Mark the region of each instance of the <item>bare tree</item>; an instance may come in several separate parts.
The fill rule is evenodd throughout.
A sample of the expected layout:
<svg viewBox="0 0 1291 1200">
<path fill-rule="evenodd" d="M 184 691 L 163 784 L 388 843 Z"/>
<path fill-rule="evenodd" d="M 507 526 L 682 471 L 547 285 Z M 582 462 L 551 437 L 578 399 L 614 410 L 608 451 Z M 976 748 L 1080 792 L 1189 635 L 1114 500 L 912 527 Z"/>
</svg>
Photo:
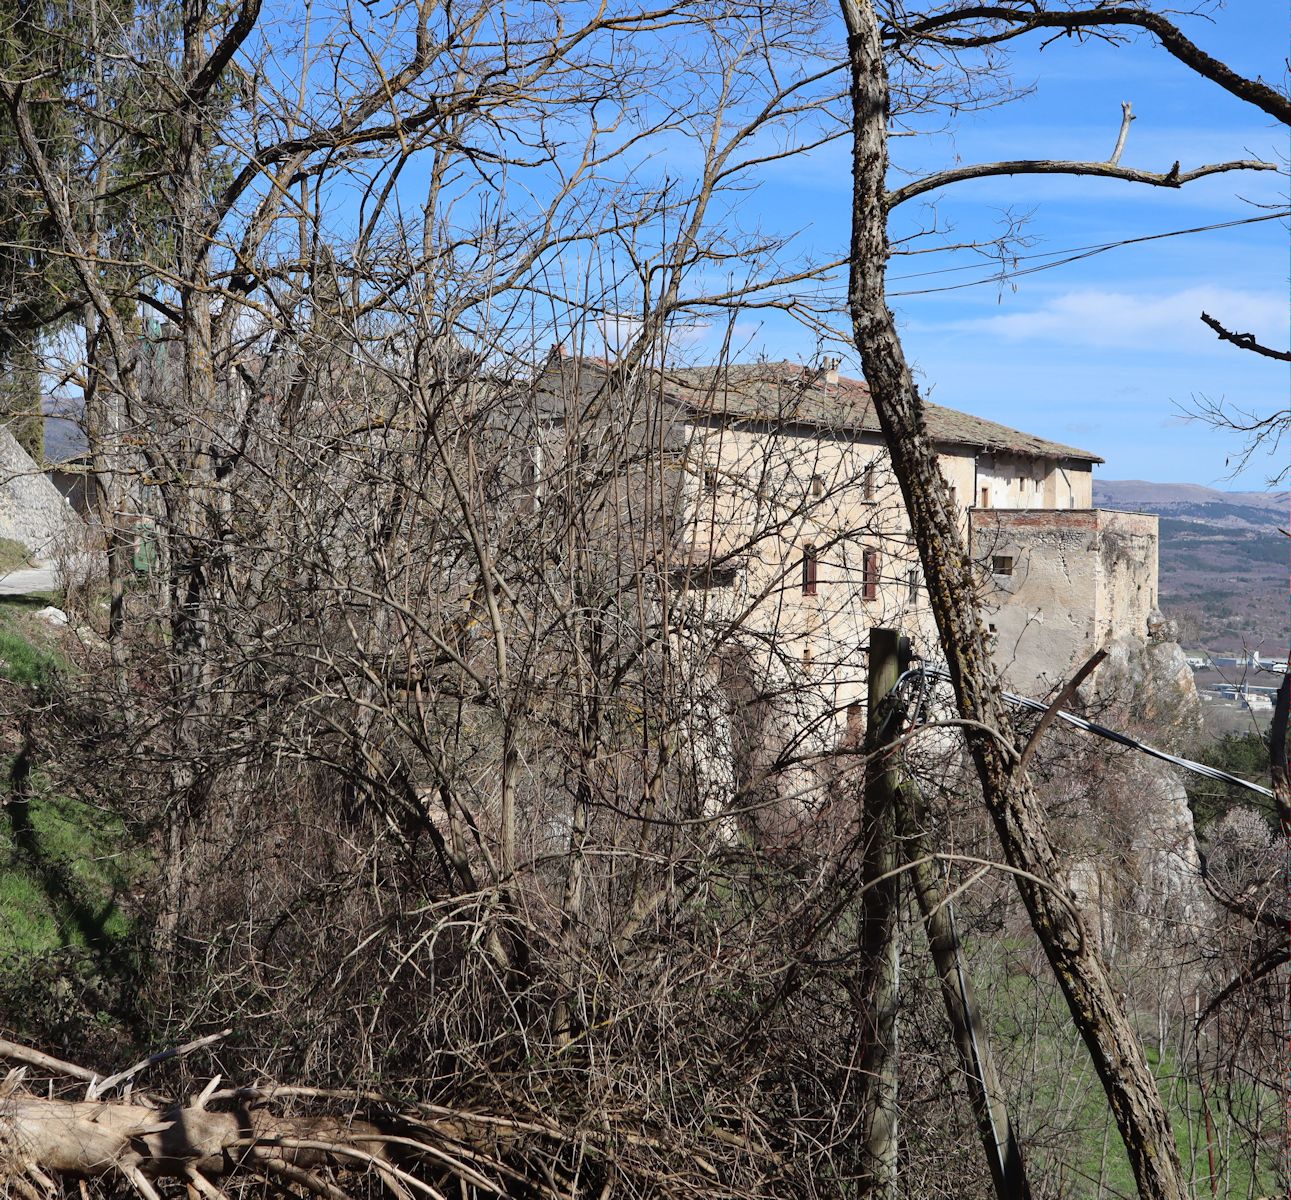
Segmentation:
<svg viewBox="0 0 1291 1200">
<path fill-rule="evenodd" d="M 1036 933 L 1094 1063 L 1144 1196 L 1179 1197 L 1185 1193 L 1170 1123 L 1135 1030 L 1058 869 L 1043 811 L 1031 786 L 1010 717 L 1003 708 L 975 600 L 971 569 L 933 452 L 922 429 L 921 405 L 886 302 L 884 276 L 890 252 L 886 217 L 894 205 L 931 188 L 989 174 L 1064 173 L 1109 175 L 1172 186 L 1199 175 L 1175 167 L 1158 177 L 1131 171 L 1115 163 L 1013 162 L 955 168 L 889 191 L 887 144 L 890 103 L 881 24 L 875 4 L 845 0 L 842 7 L 847 28 L 853 111 L 853 178 L 850 304 L 854 335 L 911 520 L 962 719 L 987 806 Z M 899 21 L 908 52 L 919 34 L 933 33 L 934 43 L 945 43 L 947 27 L 968 22 L 1016 19 L 1023 28 L 1044 24 L 1048 14 L 971 6 L 921 21 Z M 981 45 L 1009 35 L 988 30 L 985 34 L 969 33 L 958 39 L 959 45 Z M 1202 169 L 1203 173 L 1270 164 L 1230 163 Z M 1087 24 L 1096 25 L 1105 8 L 1082 14 Z M 1178 38 L 1170 42 L 1177 54 L 1190 51 Z M 1157 34 L 1170 39 L 1173 27 L 1162 27 Z M 1077 21 L 1075 14 L 1065 13 L 1066 27 Z"/>
<path fill-rule="evenodd" d="M 114 556 L 105 652 L 90 638 L 73 650 L 86 674 L 49 698 L 34 749 L 46 777 L 119 815 L 155 864 L 160 899 L 134 913 L 150 937 L 136 998 L 152 1045 L 233 1023 L 237 1034 L 166 1059 L 142 1106 L 79 1064 L 0 1047 L 25 1066 L 0 1114 L 14 1189 L 37 1193 L 58 1175 L 119 1179 L 144 1198 L 182 1185 L 209 1197 L 272 1183 L 330 1197 L 359 1194 L 820 1196 L 853 1193 L 875 1174 L 855 1132 L 868 1119 L 866 965 L 856 934 L 885 865 L 858 819 L 868 756 L 847 724 L 857 651 L 810 630 L 792 603 L 830 573 L 874 589 L 866 614 L 893 625 L 930 595 L 951 653 L 976 768 L 1012 874 L 1090 1048 L 1148 1195 L 1178 1194 L 1164 1115 L 1093 938 L 1060 879 L 1047 828 L 993 687 L 965 560 L 881 294 L 888 209 L 961 176 L 954 172 L 885 192 L 885 52 L 869 6 L 853 9 L 852 95 L 840 62 L 817 57 L 827 18 L 817 11 L 675 3 L 647 11 L 599 8 L 575 28 L 562 5 L 306 9 L 294 35 L 253 4 L 193 3 L 103 32 L 100 61 L 136 63 L 156 113 L 87 99 L 106 170 L 66 184 L 33 122 L 20 72 L 0 84 L 43 205 L 87 303 L 80 362 L 100 519 Z M 741 230 L 731 204 L 765 162 L 852 133 L 857 135 L 855 326 L 898 474 L 812 439 L 756 441 L 722 407 L 750 369 L 687 370 L 680 347 L 691 324 L 774 305 L 827 332 L 829 263 L 802 261 L 784 239 Z M 908 1128 L 925 1138 L 956 1117 L 959 1082 L 928 976 L 896 1016 L 910 1047 Z M 982 98 L 983 77 L 929 78 L 904 47 L 891 60 L 906 111 Z M 167 214 L 114 259 L 105 208 L 125 174 Z M 929 1189 L 965 1195 L 966 1160 L 913 1141 L 889 1159 Z M 764 420 L 789 425 L 818 365 L 771 371 Z M 908 584 L 916 547 L 891 550 L 901 484 L 929 591 Z M 1007 163 L 990 168 L 1138 177 L 1117 164 Z M 943 743 L 928 755 L 964 808 L 972 789 Z M 1147 173 L 1159 187 L 1250 164 Z M 132 551 L 155 538 L 157 570 L 136 577 Z M 687 178 L 649 168 L 650 158 L 686 154 Z M 197 1082 L 197 1058 L 248 1087 Z M 996 857 L 984 829 L 972 829 L 979 860 Z M 1006 907 L 993 879 L 982 907 Z"/>
</svg>

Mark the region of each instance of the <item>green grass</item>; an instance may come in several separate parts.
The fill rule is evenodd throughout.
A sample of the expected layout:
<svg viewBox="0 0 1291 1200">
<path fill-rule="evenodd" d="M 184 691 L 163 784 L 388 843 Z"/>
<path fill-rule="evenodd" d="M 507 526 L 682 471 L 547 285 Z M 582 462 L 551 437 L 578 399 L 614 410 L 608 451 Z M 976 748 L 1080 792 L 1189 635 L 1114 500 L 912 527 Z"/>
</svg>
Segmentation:
<svg viewBox="0 0 1291 1200">
<path fill-rule="evenodd" d="M 16 540 L 0 537 L 0 576 L 16 570 L 22 569 L 31 565 L 31 557 L 25 546 Z"/>
<path fill-rule="evenodd" d="M 54 676 L 64 664 L 62 657 L 55 652 L 36 643 L 15 628 L 0 624 L 0 675 L 12 683 L 40 688 L 48 685 Z"/>
<path fill-rule="evenodd" d="M 53 633 L 52 627 L 44 626 L 32 615 L 49 603 L 44 597 L 5 597 L 7 603 L 0 604 L 0 677 L 18 685 L 43 688 L 52 682 L 54 675 L 67 668 L 66 661 L 46 633 Z"/>
<path fill-rule="evenodd" d="M 1042 970 L 1036 978 L 1016 969 L 1027 940 L 1007 936 L 975 943 L 969 960 L 995 1050 L 1024 1137 L 1040 1133 L 1031 1164 L 1034 1177 L 1061 1181 L 1061 1194 L 1071 1200 L 1111 1199 L 1137 1195 L 1133 1173 L 1097 1077 L 1072 1025 L 1065 1005 Z M 1213 1082 L 1209 1106 L 1215 1141 L 1209 1146 L 1205 1119 L 1206 1105 L 1194 1073 L 1168 1046 L 1163 1057 L 1152 1040 L 1145 1038 L 1145 1053 L 1166 1104 L 1186 1177 L 1196 1172 L 1193 1195 L 1210 1198 L 1208 1149 L 1213 1149 L 1216 1166 L 1216 1195 L 1222 1200 L 1276 1195 L 1276 1164 L 1269 1155 L 1252 1164 L 1252 1146 L 1244 1145 L 1228 1120 L 1228 1106 L 1237 1120 L 1258 1129 L 1261 1109 L 1266 1119 L 1277 1111 L 1276 1097 L 1244 1083 L 1225 1094 L 1218 1081 Z"/>
<path fill-rule="evenodd" d="M 0 762 L 0 790 L 6 803 L 0 822 L 0 953 L 35 954 L 61 947 L 103 948 L 127 936 L 130 924 L 117 903 L 137 873 L 125 855 L 125 839 L 119 823 L 86 804 L 52 792 L 36 764 L 17 773 L 21 778 L 15 792 L 15 758 Z M 45 605 L 45 598 L 15 597 L 0 605 L 0 679 L 42 692 L 71 667 L 56 647 L 57 632 L 31 615 Z"/>
<path fill-rule="evenodd" d="M 41 952 L 60 947 L 104 947 L 129 935 L 130 922 L 117 903 L 136 875 L 133 857 L 126 852 L 120 824 L 80 802 L 66 797 L 36 794 L 26 806 L 10 806 L 10 821 L 0 831 L 0 952 Z"/>
</svg>

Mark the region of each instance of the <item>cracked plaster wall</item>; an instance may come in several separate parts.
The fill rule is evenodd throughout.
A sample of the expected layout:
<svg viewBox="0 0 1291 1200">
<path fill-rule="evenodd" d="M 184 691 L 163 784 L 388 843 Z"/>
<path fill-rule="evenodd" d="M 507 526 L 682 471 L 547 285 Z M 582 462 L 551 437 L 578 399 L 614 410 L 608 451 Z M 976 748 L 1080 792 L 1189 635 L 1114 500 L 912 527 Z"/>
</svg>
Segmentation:
<svg viewBox="0 0 1291 1200">
<path fill-rule="evenodd" d="M 1145 638 L 1157 590 L 1157 520 L 1155 516 L 1085 509 L 1081 510 L 975 510 L 972 514 L 972 552 L 981 563 L 988 583 L 985 604 L 988 622 L 995 627 L 996 659 L 1014 690 L 1041 696 L 1063 682 L 1095 649 L 1124 634 Z"/>
</svg>

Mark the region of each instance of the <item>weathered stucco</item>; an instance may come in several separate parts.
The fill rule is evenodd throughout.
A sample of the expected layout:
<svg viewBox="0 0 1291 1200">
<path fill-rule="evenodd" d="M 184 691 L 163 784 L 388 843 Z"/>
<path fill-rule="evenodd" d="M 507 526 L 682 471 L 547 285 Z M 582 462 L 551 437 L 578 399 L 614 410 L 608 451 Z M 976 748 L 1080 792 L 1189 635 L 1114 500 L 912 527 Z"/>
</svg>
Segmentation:
<svg viewBox="0 0 1291 1200">
<path fill-rule="evenodd" d="M 799 667 L 824 695 L 841 728 L 847 708 L 864 698 L 867 631 L 874 626 L 897 628 L 911 637 L 917 652 L 936 661 L 938 640 L 902 500 L 880 436 L 778 427 L 768 422 L 711 420 L 688 424 L 685 437 L 687 493 L 682 542 L 692 574 L 707 564 L 721 565 L 725 598 L 710 593 L 706 601 L 713 616 L 719 606 L 763 632 L 763 661 Z M 997 659 L 1015 688 L 1044 690 L 1107 638 L 1130 629 L 1144 635 L 1156 588 L 1156 518 L 1090 510 L 1090 464 L 973 452 L 948 446 L 939 460 L 962 516 L 964 533 L 972 529 L 972 551 L 989 572 L 993 553 L 1011 556 L 1018 565 L 1009 579 L 993 578 L 988 619 L 997 627 Z M 810 546 L 816 553 L 815 590 L 804 590 L 804 560 Z M 1037 497 L 1062 503 L 1057 509 L 1018 506 Z M 987 509 L 969 503 L 985 499 L 1000 506 Z"/>
<path fill-rule="evenodd" d="M 973 510 L 971 547 L 990 583 L 985 600 L 987 618 L 996 631 L 996 654 L 1014 689 L 1040 695 L 1064 681 L 1095 650 L 1126 634 L 1145 640 L 1157 596 L 1158 546 L 1157 519 L 1154 515 L 1087 509 Z"/>
<path fill-rule="evenodd" d="M 686 596 L 687 619 L 713 643 L 738 641 L 744 667 L 784 694 L 808 685 L 838 737 L 846 731 L 849 709 L 865 698 L 867 634 L 877 625 L 901 630 L 924 659 L 939 661 L 939 642 L 902 499 L 865 385 L 830 370 L 779 364 L 664 372 L 639 394 L 628 388 L 612 407 L 605 403 L 608 364 L 553 354 L 536 394 L 536 415 L 547 436 L 536 440 L 537 459 L 527 463 L 532 502 L 540 504 L 546 474 L 555 482 L 607 422 L 625 445 L 641 447 L 643 468 L 627 466 L 608 512 L 616 523 L 663 507 L 671 517 L 665 545 L 649 540 L 658 523 L 642 529 L 649 546 L 667 561 L 670 584 Z M 996 628 L 997 659 L 1015 690 L 1042 690 L 1063 679 L 1101 642 L 1124 631 L 1144 636 L 1156 596 L 1156 518 L 1092 510 L 1093 454 L 932 405 L 925 419 L 973 555 L 983 564 L 987 618 Z M 990 572 L 993 553 L 1013 560 L 1013 574 L 1002 580 Z"/>
</svg>

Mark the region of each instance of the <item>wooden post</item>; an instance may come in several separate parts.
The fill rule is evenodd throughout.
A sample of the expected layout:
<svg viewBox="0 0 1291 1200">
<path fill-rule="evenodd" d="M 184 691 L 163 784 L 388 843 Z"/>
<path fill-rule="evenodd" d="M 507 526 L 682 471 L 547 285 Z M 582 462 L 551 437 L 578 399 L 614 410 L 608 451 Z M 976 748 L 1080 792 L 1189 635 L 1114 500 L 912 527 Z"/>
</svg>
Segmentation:
<svg viewBox="0 0 1291 1200">
<path fill-rule="evenodd" d="M 908 641 L 889 629 L 874 629 L 870 632 L 866 783 L 861 829 L 863 851 L 861 913 L 861 1002 L 866 1005 L 861 1112 L 865 1170 L 860 1194 L 890 1200 L 896 1196 L 900 890 L 903 874 L 911 876 L 973 1109 L 998 1200 L 1030 1200 L 1029 1184 L 985 1032 L 979 1018 L 954 919 L 954 912 L 931 861 L 917 818 L 921 803 L 915 783 L 901 778 L 894 756 L 882 753 L 901 732 L 903 714 L 891 693 L 910 660 Z M 897 875 L 902 864 L 910 869 Z"/>
<path fill-rule="evenodd" d="M 892 759 L 879 753 L 893 738 L 897 720 L 890 696 L 908 656 L 908 643 L 893 630 L 871 629 L 869 642 L 868 715 L 865 743 L 867 762 L 863 809 L 860 822 L 863 888 L 859 913 L 860 967 L 857 998 L 861 1008 L 862 1046 L 860 1100 L 863 1171 L 859 1195 L 877 1200 L 895 1200 L 898 1144 L 897 1107 L 900 876 L 895 873 L 899 859 L 896 837 L 897 776 Z"/>
<path fill-rule="evenodd" d="M 914 887 L 970 1099 L 998 1200 L 1030 1200 L 1030 1190 L 1021 1154 L 996 1071 L 988 1039 L 978 1013 L 955 922 L 953 905 L 948 901 L 934 865 L 926 860 L 930 854 L 917 821 L 919 793 L 911 781 L 899 786 L 898 821 L 904 858 Z"/>
</svg>

